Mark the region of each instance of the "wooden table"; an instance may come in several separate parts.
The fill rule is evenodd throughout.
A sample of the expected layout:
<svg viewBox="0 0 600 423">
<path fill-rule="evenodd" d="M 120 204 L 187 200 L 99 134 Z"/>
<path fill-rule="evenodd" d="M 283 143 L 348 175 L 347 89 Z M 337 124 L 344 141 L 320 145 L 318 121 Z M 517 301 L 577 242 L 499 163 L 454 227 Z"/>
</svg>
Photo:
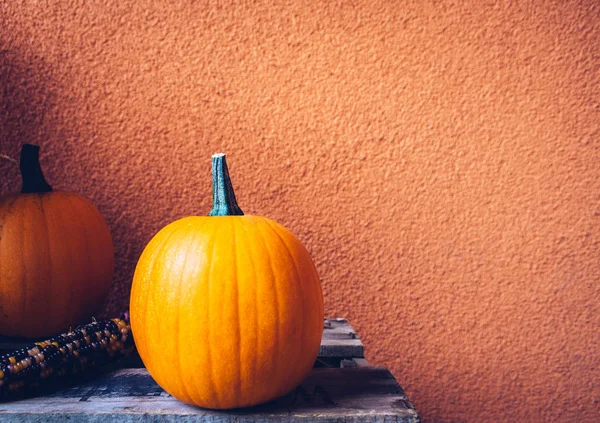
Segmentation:
<svg viewBox="0 0 600 423">
<path fill-rule="evenodd" d="M 311 374 L 299 387 L 283 398 L 260 406 L 245 409 L 224 411 L 207 410 L 186 405 L 167 394 L 156 384 L 143 367 L 131 367 L 108 371 L 95 378 L 44 396 L 9 402 L 0 403 L 0 422 L 71 422 L 76 421 L 99 422 L 212 422 L 216 423 L 247 422 L 399 422 L 412 423 L 421 422 L 418 414 L 391 373 L 385 367 L 371 367 L 364 358 L 364 349 L 359 337 L 349 323 L 343 319 L 326 319 L 319 357 Z"/>
</svg>

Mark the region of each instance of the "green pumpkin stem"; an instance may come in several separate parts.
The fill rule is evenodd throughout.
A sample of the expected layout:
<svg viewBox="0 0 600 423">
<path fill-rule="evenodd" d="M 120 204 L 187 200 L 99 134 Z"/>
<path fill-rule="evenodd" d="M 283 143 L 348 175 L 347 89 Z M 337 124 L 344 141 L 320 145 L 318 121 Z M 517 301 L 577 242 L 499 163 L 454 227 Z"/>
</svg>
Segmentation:
<svg viewBox="0 0 600 423">
<path fill-rule="evenodd" d="M 29 193 L 37 193 L 52 192 L 52 188 L 45 179 L 39 161 L 39 146 L 30 144 L 23 144 L 20 156 L 20 169 L 23 183 L 21 191 L 22 194 Z"/>
<path fill-rule="evenodd" d="M 211 216 L 223 216 L 244 215 L 243 211 L 238 206 L 230 178 L 226 161 L 225 154 L 216 154 L 212 156 L 212 171 L 213 193 L 213 207 L 209 214 Z"/>
</svg>

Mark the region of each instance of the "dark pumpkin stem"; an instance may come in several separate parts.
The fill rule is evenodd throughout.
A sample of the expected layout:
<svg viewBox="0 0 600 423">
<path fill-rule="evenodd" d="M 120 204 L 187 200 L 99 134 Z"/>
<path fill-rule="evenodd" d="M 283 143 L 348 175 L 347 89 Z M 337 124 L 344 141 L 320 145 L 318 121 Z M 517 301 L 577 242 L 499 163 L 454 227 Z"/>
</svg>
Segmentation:
<svg viewBox="0 0 600 423">
<path fill-rule="evenodd" d="M 20 160 L 20 168 L 23 184 L 21 191 L 21 193 L 37 193 L 52 192 L 52 188 L 45 179 L 39 161 L 39 146 L 30 144 L 24 144 L 21 151 Z"/>
<path fill-rule="evenodd" d="M 212 156 L 212 170 L 213 192 L 213 207 L 209 214 L 211 216 L 222 216 L 245 215 L 239 207 L 236 200 L 234 191 L 231 182 L 225 157 L 225 154 L 216 154 Z"/>
</svg>

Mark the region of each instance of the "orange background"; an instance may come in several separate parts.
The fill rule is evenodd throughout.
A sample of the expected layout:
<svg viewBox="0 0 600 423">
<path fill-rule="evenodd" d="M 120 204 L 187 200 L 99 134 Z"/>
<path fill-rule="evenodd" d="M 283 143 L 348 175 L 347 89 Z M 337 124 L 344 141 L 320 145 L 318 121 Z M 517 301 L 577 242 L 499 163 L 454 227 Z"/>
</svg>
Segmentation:
<svg viewBox="0 0 600 423">
<path fill-rule="evenodd" d="M 364 337 L 369 361 L 390 367 L 427 422 L 492 421 L 598 421 L 600 410 L 600 249 L 600 6 L 594 1 L 459 2 L 327 1 L 248 2 L 182 1 L 29 2 L 12 0 L 0 3 L 0 152 L 16 157 L 22 142 L 40 143 L 46 175 L 55 188 L 72 190 L 91 198 L 108 220 L 116 245 L 117 274 L 107 313 L 127 306 L 130 278 L 143 246 L 163 225 L 187 214 L 207 214 L 210 208 L 210 154 L 226 151 L 239 202 L 245 213 L 269 216 L 290 228 L 310 250 L 322 277 L 327 315 L 348 317 Z M 3 161 L 1 193 L 20 188 L 16 166 Z"/>
</svg>

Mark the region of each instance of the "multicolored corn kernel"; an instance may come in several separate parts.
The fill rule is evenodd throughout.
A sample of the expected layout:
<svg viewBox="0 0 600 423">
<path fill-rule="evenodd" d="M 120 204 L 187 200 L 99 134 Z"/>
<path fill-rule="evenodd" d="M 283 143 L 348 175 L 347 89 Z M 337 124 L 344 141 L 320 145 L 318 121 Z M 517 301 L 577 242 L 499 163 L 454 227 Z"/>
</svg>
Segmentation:
<svg viewBox="0 0 600 423">
<path fill-rule="evenodd" d="M 35 343 L 19 350 L 0 356 L 0 397 L 11 396 L 15 393 L 20 393 L 43 386 L 49 380 L 85 372 L 85 369 L 110 362 L 114 358 L 126 356 L 134 350 L 134 345 L 126 313 L 119 318 L 100 321 L 95 321 L 89 324 L 47 340 Z"/>
</svg>

